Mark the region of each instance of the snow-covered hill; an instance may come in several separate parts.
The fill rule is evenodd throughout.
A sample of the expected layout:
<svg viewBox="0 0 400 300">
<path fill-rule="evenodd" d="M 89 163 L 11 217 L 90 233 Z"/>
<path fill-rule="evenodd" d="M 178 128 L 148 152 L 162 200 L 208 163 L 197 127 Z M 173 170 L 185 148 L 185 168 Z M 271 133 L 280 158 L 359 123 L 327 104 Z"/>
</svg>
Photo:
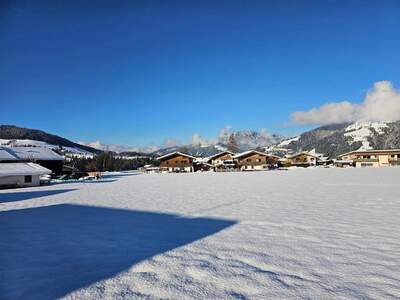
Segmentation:
<svg viewBox="0 0 400 300">
<path fill-rule="evenodd" d="M 56 145 L 49 144 L 45 142 L 41 141 L 26 139 L 0 139 L 0 146 L 19 147 L 30 147 L 30 146 L 43 148 L 47 148 L 55 150 L 59 153 L 65 155 L 63 156 L 69 157 L 92 158 L 94 154 L 90 152 L 80 148 L 76 147 L 68 147 Z"/>
<path fill-rule="evenodd" d="M 280 153 L 290 153 L 304 151 L 309 151 L 313 150 L 317 152 L 333 158 L 342 153 L 355 150 L 381 149 L 400 148 L 400 121 L 395 122 L 360 122 L 323 126 L 307 132 L 293 138 L 287 139 L 265 149 L 269 152 Z"/>
<path fill-rule="evenodd" d="M 72 153 L 76 152 L 83 153 L 99 153 L 102 151 L 88 146 L 78 144 L 67 139 L 56 135 L 45 132 L 41 130 L 25 128 L 12 125 L 0 125 L 0 139 L 2 139 L 4 143 L 14 143 L 16 147 L 17 145 L 28 146 L 45 146 L 54 147 L 59 146 L 70 150 L 67 150 Z"/>
</svg>

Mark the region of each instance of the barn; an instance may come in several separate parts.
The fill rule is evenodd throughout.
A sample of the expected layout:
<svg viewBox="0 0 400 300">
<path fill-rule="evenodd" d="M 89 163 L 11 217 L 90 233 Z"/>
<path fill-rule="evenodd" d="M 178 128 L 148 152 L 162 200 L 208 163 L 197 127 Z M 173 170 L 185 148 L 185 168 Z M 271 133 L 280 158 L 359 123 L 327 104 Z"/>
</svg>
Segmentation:
<svg viewBox="0 0 400 300">
<path fill-rule="evenodd" d="M 40 165 L 45 168 L 50 169 L 53 174 L 58 175 L 62 174 L 63 165 L 64 157 L 58 154 L 52 150 L 48 148 L 42 147 L 0 147 L 0 163 L 21 162 L 32 162 Z"/>
</svg>

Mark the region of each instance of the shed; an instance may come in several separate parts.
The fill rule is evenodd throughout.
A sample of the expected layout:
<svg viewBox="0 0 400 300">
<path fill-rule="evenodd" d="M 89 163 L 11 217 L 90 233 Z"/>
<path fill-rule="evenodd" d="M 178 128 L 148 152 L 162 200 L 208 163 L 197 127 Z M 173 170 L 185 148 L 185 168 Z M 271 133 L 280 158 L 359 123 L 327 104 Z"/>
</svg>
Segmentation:
<svg viewBox="0 0 400 300">
<path fill-rule="evenodd" d="M 40 176 L 48 174 L 51 174 L 52 171 L 37 164 L 33 163 L 16 162 L 14 163 L 0 163 L 0 187 L 17 187 L 36 186 L 40 185 Z"/>
</svg>

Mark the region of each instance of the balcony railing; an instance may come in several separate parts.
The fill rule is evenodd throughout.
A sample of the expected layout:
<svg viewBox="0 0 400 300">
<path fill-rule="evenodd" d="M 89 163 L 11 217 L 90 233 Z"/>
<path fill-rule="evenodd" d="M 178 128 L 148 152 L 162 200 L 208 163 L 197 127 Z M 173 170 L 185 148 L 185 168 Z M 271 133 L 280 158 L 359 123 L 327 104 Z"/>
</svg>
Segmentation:
<svg viewBox="0 0 400 300">
<path fill-rule="evenodd" d="M 359 162 L 379 162 L 379 159 L 377 158 L 355 158 L 354 161 Z"/>
<path fill-rule="evenodd" d="M 400 162 L 400 158 L 399 157 L 397 158 L 393 158 L 389 157 L 389 162 Z"/>
</svg>

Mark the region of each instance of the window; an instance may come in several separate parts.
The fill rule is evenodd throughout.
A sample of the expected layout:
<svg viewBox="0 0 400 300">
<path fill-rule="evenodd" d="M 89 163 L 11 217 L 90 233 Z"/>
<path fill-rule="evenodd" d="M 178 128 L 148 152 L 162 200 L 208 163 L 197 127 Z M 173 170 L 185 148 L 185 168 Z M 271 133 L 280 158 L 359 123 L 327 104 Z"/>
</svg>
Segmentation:
<svg viewBox="0 0 400 300">
<path fill-rule="evenodd" d="M 373 164 L 371 163 L 361 163 L 361 167 L 373 167 Z"/>
<path fill-rule="evenodd" d="M 247 162 L 251 162 L 251 159 L 246 159 Z"/>
<path fill-rule="evenodd" d="M 24 182 L 27 183 L 32 183 L 32 176 L 30 175 L 26 175 L 28 176 L 24 176 Z"/>
</svg>

